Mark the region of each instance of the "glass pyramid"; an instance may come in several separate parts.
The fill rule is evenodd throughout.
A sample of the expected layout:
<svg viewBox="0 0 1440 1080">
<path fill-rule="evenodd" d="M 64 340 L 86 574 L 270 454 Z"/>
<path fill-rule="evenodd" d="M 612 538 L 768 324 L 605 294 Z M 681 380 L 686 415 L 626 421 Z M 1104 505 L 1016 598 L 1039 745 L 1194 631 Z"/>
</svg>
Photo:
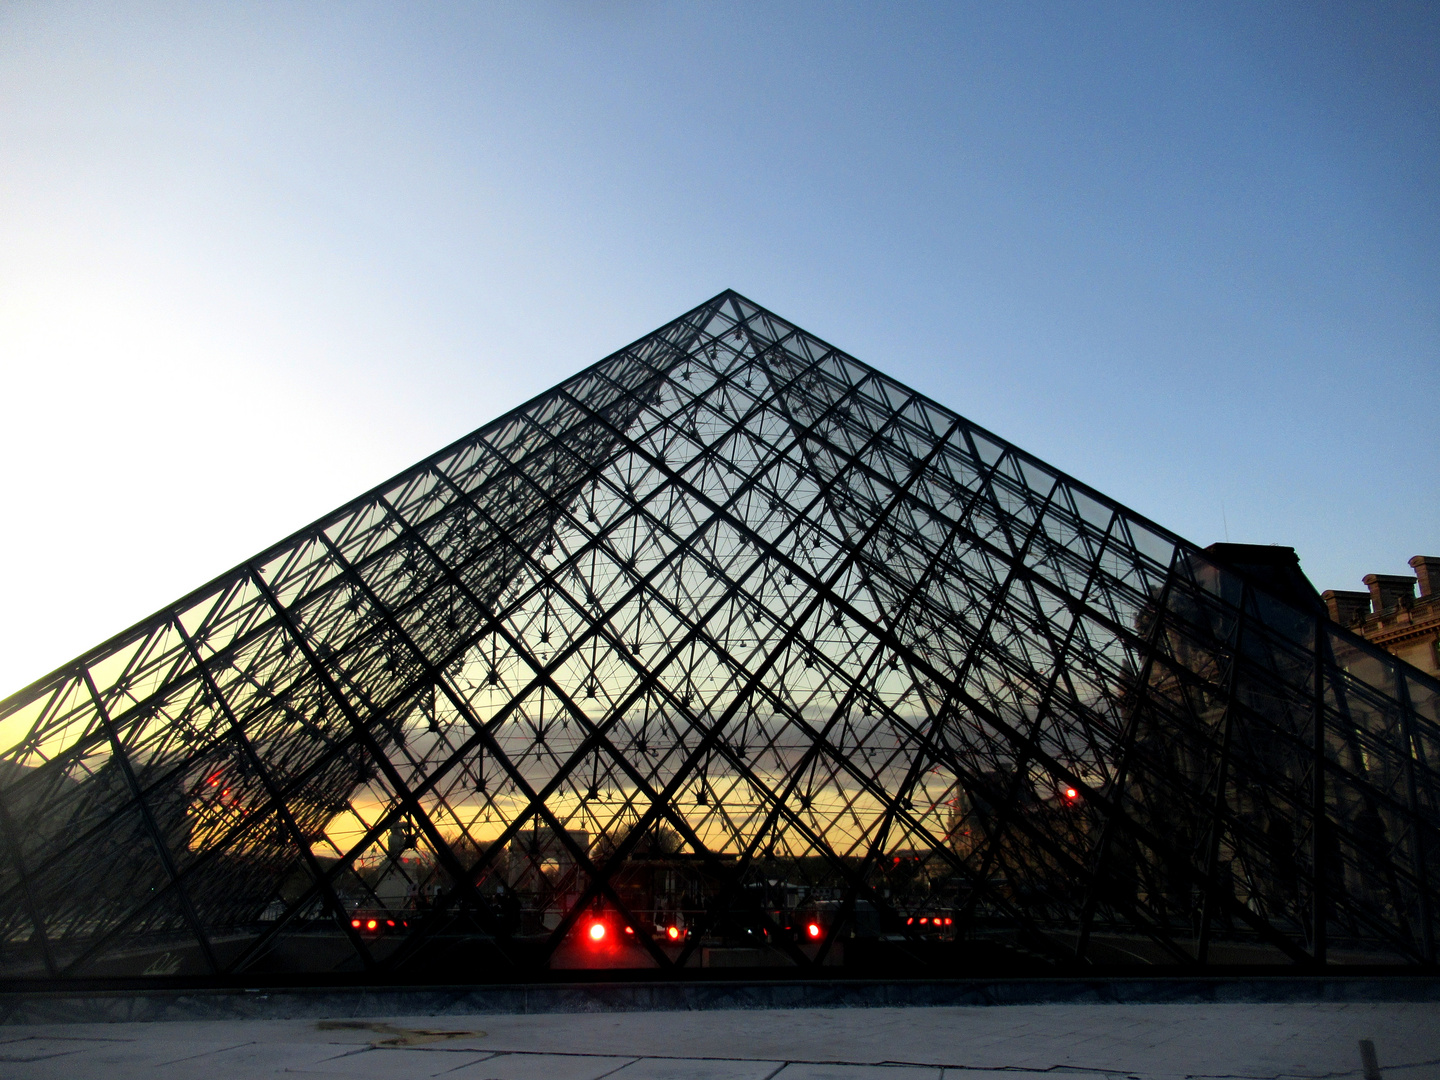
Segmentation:
<svg viewBox="0 0 1440 1080">
<path fill-rule="evenodd" d="M 1254 549 L 1199 549 L 729 290 L 429 458 L 0 704 L 0 979 L 176 977 L 244 984 L 294 978 L 527 980 L 583 969 L 732 974 L 770 968 L 820 975 L 1434 964 L 1440 684 L 1328 621 L 1307 583 L 1261 572 Z"/>
</svg>

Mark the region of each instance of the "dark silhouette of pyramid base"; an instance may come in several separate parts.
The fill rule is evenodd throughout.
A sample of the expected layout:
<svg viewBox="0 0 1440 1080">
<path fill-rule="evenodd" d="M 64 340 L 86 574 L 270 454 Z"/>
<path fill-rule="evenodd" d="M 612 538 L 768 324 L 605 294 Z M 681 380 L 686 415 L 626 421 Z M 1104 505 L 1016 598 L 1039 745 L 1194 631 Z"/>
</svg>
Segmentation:
<svg viewBox="0 0 1440 1080">
<path fill-rule="evenodd" d="M 1329 621 L 1292 560 L 1241 547 L 1203 551 L 729 291 L 389 481 L 0 704 L 0 979 L 170 977 L 246 982 L 299 978 L 526 980 L 564 969 L 784 969 L 816 975 L 1434 964 L 1440 685 Z"/>
</svg>

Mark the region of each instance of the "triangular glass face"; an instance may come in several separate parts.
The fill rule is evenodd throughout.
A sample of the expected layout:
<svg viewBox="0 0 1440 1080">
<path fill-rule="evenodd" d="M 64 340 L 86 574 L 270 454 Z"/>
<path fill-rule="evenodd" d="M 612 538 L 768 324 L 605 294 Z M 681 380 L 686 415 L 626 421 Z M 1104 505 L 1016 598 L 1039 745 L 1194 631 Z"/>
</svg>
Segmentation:
<svg viewBox="0 0 1440 1080">
<path fill-rule="evenodd" d="M 1440 848 L 1440 685 L 1256 580 L 735 294 L 725 293 L 458 442 L 0 704 L 0 977 L 209 976 L 257 980 L 281 973 L 365 972 L 368 978 L 525 979 L 551 969 L 791 968 L 812 973 L 1003 973 L 1145 966 L 1433 963 Z"/>
</svg>

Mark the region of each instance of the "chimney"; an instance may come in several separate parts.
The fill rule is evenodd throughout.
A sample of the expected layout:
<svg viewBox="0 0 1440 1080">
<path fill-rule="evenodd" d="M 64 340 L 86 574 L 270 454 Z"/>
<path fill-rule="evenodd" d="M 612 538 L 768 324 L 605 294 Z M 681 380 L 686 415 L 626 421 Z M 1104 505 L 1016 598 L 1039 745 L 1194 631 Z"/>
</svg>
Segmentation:
<svg viewBox="0 0 1440 1080">
<path fill-rule="evenodd" d="M 1369 574 L 1362 579 L 1370 591 L 1373 613 L 1378 615 L 1403 605 L 1408 607 L 1414 599 L 1416 579 L 1403 575 L 1391 575 Z"/>
<path fill-rule="evenodd" d="M 1440 584 L 1440 557 L 1434 556 L 1421 556 L 1417 555 L 1409 560 L 1409 564 L 1415 571 L 1418 579 L 1420 595 L 1423 598 L 1435 595 Z"/>
<path fill-rule="evenodd" d="M 1370 613 L 1371 595 L 1367 592 L 1327 590 L 1320 595 L 1332 621 L 1343 626 L 1347 626 L 1366 617 Z"/>
</svg>

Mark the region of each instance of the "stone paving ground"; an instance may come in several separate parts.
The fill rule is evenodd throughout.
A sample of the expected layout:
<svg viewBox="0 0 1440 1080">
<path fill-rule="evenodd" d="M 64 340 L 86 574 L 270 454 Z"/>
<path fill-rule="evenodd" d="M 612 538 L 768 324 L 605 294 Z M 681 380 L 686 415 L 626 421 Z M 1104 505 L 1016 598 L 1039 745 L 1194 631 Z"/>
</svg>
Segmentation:
<svg viewBox="0 0 1440 1080">
<path fill-rule="evenodd" d="M 900 1080 L 1067 1080 L 1218 1078 L 1363 1078 L 1358 1040 L 1373 1039 L 1384 1080 L 1440 1079 L 1440 1003 L 1288 1004 L 1113 1004 L 709 1011 L 454 1015 L 360 1020 L 229 1020 L 138 1023 L 0 1026 L 0 1080 L 232 1080 L 284 1076 L 302 1080 L 397 1080 L 437 1076 L 461 1080 Z"/>
</svg>

